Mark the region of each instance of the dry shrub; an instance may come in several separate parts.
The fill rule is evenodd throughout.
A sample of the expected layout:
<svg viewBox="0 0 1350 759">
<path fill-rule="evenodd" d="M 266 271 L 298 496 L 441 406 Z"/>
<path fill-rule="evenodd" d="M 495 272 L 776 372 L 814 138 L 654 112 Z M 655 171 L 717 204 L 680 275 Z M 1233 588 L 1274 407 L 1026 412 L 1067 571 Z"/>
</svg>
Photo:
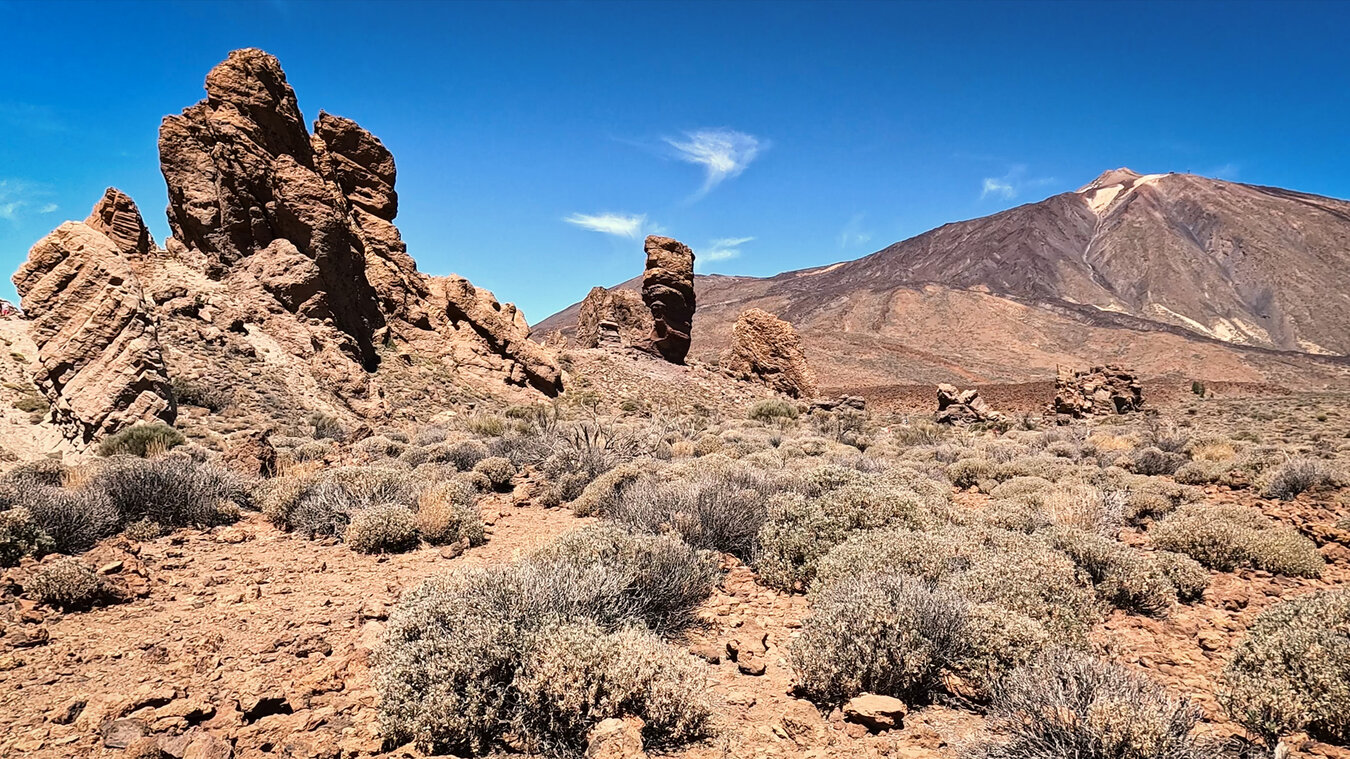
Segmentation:
<svg viewBox="0 0 1350 759">
<path fill-rule="evenodd" d="M 1263 516 L 1258 510 L 1237 506 L 1216 506 L 1193 504 L 1183 507 L 1154 526 L 1150 532 L 1155 547 L 1191 556 L 1205 566 L 1222 571 L 1233 571 L 1240 567 L 1254 568 L 1278 574 L 1315 578 L 1321 576 L 1326 563 L 1313 542 L 1291 527 L 1277 523 Z"/>
<path fill-rule="evenodd" d="M 28 509 L 20 506 L 0 511 L 0 567 L 16 566 L 23 557 L 31 555 L 39 558 L 55 549 L 55 542 L 37 525 Z"/>
<path fill-rule="evenodd" d="M 134 425 L 105 438 L 98 446 L 98 453 L 102 456 L 111 456 L 122 454 L 143 457 L 160 454 L 186 442 L 185 437 L 175 429 L 162 423 Z"/>
<path fill-rule="evenodd" d="M 1048 651 L 1033 664 L 1008 675 L 999 688 L 990 714 L 993 727 L 1005 737 L 966 752 L 969 759 L 1214 759 L 1219 753 L 1213 744 L 1192 734 L 1201 717 L 1200 710 L 1185 700 L 1174 698 L 1161 686 L 1125 669 L 1070 650 Z"/>
<path fill-rule="evenodd" d="M 72 557 L 62 557 L 37 569 L 25 586 L 25 590 L 34 601 L 65 610 L 85 610 L 113 599 L 109 589 L 101 578 L 86 564 Z"/>
<path fill-rule="evenodd" d="M 1342 744 L 1350 741 L 1350 590 L 1316 592 L 1274 605 L 1260 614 L 1237 647 L 1222 677 L 1221 703 L 1233 718 L 1255 733 L 1273 740 L 1279 736 L 1305 731 L 1322 740 Z"/>
<path fill-rule="evenodd" d="M 352 514 L 350 521 L 343 535 L 343 540 L 351 549 L 360 553 L 398 553 L 414 549 L 418 544 L 417 517 L 405 506 L 394 504 L 380 504 L 359 510 Z"/>
<path fill-rule="evenodd" d="M 1059 527 L 1049 531 L 1046 536 L 1051 545 L 1064 552 L 1090 575 L 1101 597 L 1116 607 L 1158 617 L 1166 617 L 1179 594 L 1162 565 L 1153 561 L 1152 557 L 1132 549 L 1117 541 L 1098 534 L 1071 527 Z"/>
<path fill-rule="evenodd" d="M 1140 474 L 1149 476 L 1172 475 L 1188 462 L 1184 454 L 1162 450 L 1156 447 L 1150 446 L 1135 451 L 1130 458 L 1133 471 Z"/>
<path fill-rule="evenodd" d="M 966 488 L 977 486 L 986 481 L 998 479 L 999 467 L 995 462 L 982 458 L 964 458 L 954 462 L 946 468 L 946 476 L 955 487 Z"/>
<path fill-rule="evenodd" d="M 776 398 L 769 398 L 757 402 L 750 407 L 747 412 L 748 419 L 765 423 L 777 423 L 782 424 L 797 418 L 798 411 L 795 405 L 787 401 Z"/>
<path fill-rule="evenodd" d="M 98 540 L 116 533 L 123 521 L 116 504 L 105 492 L 96 488 L 83 488 L 72 490 L 48 486 L 36 485 L 17 492 L 16 508 L 26 510 L 36 527 L 45 538 L 40 541 L 52 551 L 63 553 L 79 553 L 90 549 Z"/>
<path fill-rule="evenodd" d="M 512 684 L 521 697 L 514 727 L 534 750 L 582 747 L 592 727 L 603 719 L 638 713 L 644 721 L 644 743 L 650 748 L 686 742 L 708 734 L 712 711 L 706 695 L 707 679 L 702 665 L 645 629 L 632 628 L 606 633 L 592 621 L 548 626 L 535 636 L 536 644 Z"/>
<path fill-rule="evenodd" d="M 263 512 L 275 524 L 284 529 L 296 532 L 310 538 L 325 536 L 341 537 L 354 513 L 370 507 L 391 504 L 413 509 L 421 493 L 430 484 L 405 470 L 375 466 L 357 466 L 325 470 L 302 476 L 285 476 L 274 479 L 263 499 Z"/>
<path fill-rule="evenodd" d="M 646 623 L 670 632 L 692 621 L 693 609 L 710 594 L 718 572 L 710 557 L 680 545 L 678 538 L 630 535 L 609 527 L 578 531 L 517 565 L 462 570 L 427 581 L 405 594 L 389 619 L 386 637 L 374 658 L 382 731 L 389 742 L 413 741 L 424 753 L 489 753 L 509 735 L 525 741 L 530 751 L 574 752 L 597 721 L 620 712 L 645 720 L 644 740 L 655 746 L 693 740 L 705 734 L 710 717 L 700 668 L 642 628 Z"/>
<path fill-rule="evenodd" d="M 759 534 L 760 553 L 756 560 L 756 569 L 765 583 L 785 590 L 806 589 L 815 577 L 817 562 L 833 548 L 846 540 L 855 532 L 886 527 L 935 528 L 950 521 L 949 502 L 930 496 L 926 497 L 901 484 L 888 481 L 882 477 L 826 467 L 813 473 L 814 481 L 806 484 L 806 488 L 819 487 L 819 495 L 806 495 L 790 492 L 777 495 L 771 500 L 769 516 Z"/>
<path fill-rule="evenodd" d="M 486 533 L 477 505 L 479 496 L 477 490 L 458 479 L 439 483 L 425 490 L 419 497 L 416 519 L 418 530 L 423 539 L 434 545 L 442 545 L 454 543 L 467 539 L 471 546 L 481 545 L 486 542 Z"/>
<path fill-rule="evenodd" d="M 186 527 L 206 528 L 235 521 L 240 506 L 251 505 L 252 499 L 248 483 L 234 473 L 218 465 L 198 462 L 177 454 L 149 460 L 130 457 L 113 457 L 90 473 L 87 489 L 102 491 L 111 500 L 123 523 L 145 520 L 167 528 Z"/>
<path fill-rule="evenodd" d="M 1291 500 L 1301 493 L 1315 489 L 1339 487 L 1344 484 L 1344 478 L 1340 471 L 1325 461 L 1305 457 L 1292 459 L 1281 467 L 1272 475 L 1263 492 L 1264 497 L 1285 500 Z"/>
<path fill-rule="evenodd" d="M 1210 462 L 1227 462 L 1232 460 L 1237 456 L 1238 450 L 1236 445 L 1226 438 L 1220 437 L 1194 439 L 1189 446 L 1189 452 L 1193 461 Z"/>
<path fill-rule="evenodd" d="M 864 692 L 902 697 L 910 701 L 924 701 L 939 686 L 941 673 L 964 657 L 968 605 L 959 595 L 907 576 L 883 572 L 861 574 L 854 582 L 830 584 L 816 595 L 812 614 L 804 621 L 800 637 L 791 643 L 790 656 L 798 689 L 813 700 L 835 705 Z"/>
<path fill-rule="evenodd" d="M 495 414 L 485 413 L 478 413 L 464 419 L 464 428 L 468 431 L 481 437 L 496 437 L 505 433 L 507 427 L 506 420 L 502 417 Z"/>
<path fill-rule="evenodd" d="M 352 450 L 369 459 L 390 458 L 399 458 L 407 449 L 406 445 L 383 435 L 375 435 L 359 441 L 352 445 Z"/>
<path fill-rule="evenodd" d="M 496 491 L 510 490 L 512 478 L 516 475 L 516 468 L 509 458 L 501 457 L 490 457 L 477 462 L 473 467 L 473 471 L 483 474 L 487 478 L 491 488 Z"/>
<path fill-rule="evenodd" d="M 534 554 L 530 561 L 555 569 L 561 568 L 582 575 L 597 567 L 625 580 L 621 592 L 625 600 L 616 606 L 627 617 L 640 620 L 650 629 L 665 634 L 684 629 L 695 623 L 697 606 L 708 598 L 720 580 L 721 574 L 715 554 L 690 547 L 677 536 L 636 534 L 617 526 L 594 526 L 567 533 Z M 593 613 L 591 617 L 603 620 L 603 614 Z"/>
<path fill-rule="evenodd" d="M 71 468 L 59 460 L 48 458 L 22 463 L 17 465 L 4 475 L 3 481 L 19 489 L 35 485 L 54 487 L 63 486 Z"/>
<path fill-rule="evenodd" d="M 649 473 L 659 471 L 662 465 L 653 459 L 636 459 L 619 465 L 600 474 L 572 499 L 571 507 L 577 516 L 593 516 L 613 512 L 624 490 Z"/>
</svg>

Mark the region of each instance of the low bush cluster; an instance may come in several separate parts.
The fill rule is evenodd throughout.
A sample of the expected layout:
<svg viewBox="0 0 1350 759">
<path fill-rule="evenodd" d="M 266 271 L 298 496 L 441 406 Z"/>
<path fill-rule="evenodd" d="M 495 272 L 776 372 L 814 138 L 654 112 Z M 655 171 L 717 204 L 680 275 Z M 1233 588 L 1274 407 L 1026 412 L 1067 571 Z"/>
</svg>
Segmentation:
<svg viewBox="0 0 1350 759">
<path fill-rule="evenodd" d="M 1212 759 L 1220 755 L 1218 746 L 1194 733 L 1202 712 L 1189 702 L 1170 696 L 1164 688 L 1130 671 L 1074 651 L 1053 650 L 1005 678 L 998 689 L 990 713 L 992 725 L 1003 737 L 967 752 L 967 759 Z"/>
<path fill-rule="evenodd" d="M 174 428 L 161 423 L 134 425 L 107 437 L 98 445 L 98 453 L 103 456 L 112 456 L 122 454 L 143 457 L 161 454 L 185 442 L 186 438 Z"/>
<path fill-rule="evenodd" d="M 509 735 L 531 752 L 576 752 L 595 723 L 610 717 L 633 714 L 645 720 L 643 739 L 650 748 L 696 740 L 708 733 L 712 716 L 702 667 L 689 656 L 665 643 L 657 632 L 672 633 L 693 621 L 693 610 L 710 594 L 718 579 L 714 557 L 687 547 L 675 536 L 640 536 L 615 528 L 595 528 L 574 533 L 517 564 L 481 569 L 463 569 L 428 581 L 406 594 L 390 617 L 386 638 L 375 655 L 376 685 L 381 694 L 380 719 L 385 737 L 396 743 L 411 742 L 427 753 L 489 754 Z"/>
<path fill-rule="evenodd" d="M 1350 743 L 1350 590 L 1316 592 L 1274 605 L 1259 615 L 1235 650 L 1221 679 L 1220 702 L 1234 719 L 1252 731 L 1273 741 L 1280 736 L 1303 731 L 1330 743 Z"/>
<path fill-rule="evenodd" d="M 58 608 L 64 611 L 85 610 L 110 600 L 111 595 L 107 586 L 91 567 L 73 557 L 63 557 L 37 568 L 24 588 L 27 594 L 36 602 Z"/>
<path fill-rule="evenodd" d="M 1314 543 L 1295 529 L 1266 518 L 1258 510 L 1237 506 L 1217 506 L 1193 504 L 1183 507 L 1155 525 L 1149 532 L 1155 546 L 1192 557 L 1207 567 L 1223 571 L 1232 571 L 1238 568 L 1252 568 L 1285 575 L 1316 578 L 1321 576 L 1325 562 Z"/>
</svg>

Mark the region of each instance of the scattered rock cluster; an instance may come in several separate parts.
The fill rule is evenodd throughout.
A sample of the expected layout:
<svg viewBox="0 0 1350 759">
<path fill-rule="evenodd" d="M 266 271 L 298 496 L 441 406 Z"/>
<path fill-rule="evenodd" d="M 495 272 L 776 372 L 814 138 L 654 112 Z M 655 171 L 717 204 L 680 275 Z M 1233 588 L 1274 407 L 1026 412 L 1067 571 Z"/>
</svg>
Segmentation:
<svg viewBox="0 0 1350 759">
<path fill-rule="evenodd" d="M 734 325 L 732 344 L 722 362 L 730 374 L 738 379 L 763 383 L 776 391 L 794 398 L 806 398 L 814 396 L 817 391 L 816 378 L 806 358 L 801 339 L 792 325 L 761 309 L 755 308 L 742 312 Z"/>
<path fill-rule="evenodd" d="M 841 395 L 833 399 L 818 399 L 811 402 L 808 412 L 820 411 L 825 412 L 832 412 L 837 410 L 866 411 L 866 399 L 860 396 Z"/>
<path fill-rule="evenodd" d="M 944 383 L 938 385 L 937 394 L 938 408 L 935 419 L 941 424 L 965 424 L 973 422 L 988 422 L 1001 421 L 1006 418 L 1003 414 L 992 409 L 979 395 L 978 391 L 972 388 L 961 392 L 953 385 Z"/>
<path fill-rule="evenodd" d="M 1094 415 L 1123 414 L 1140 410 L 1144 403 L 1141 383 L 1135 375 L 1118 366 L 1109 365 L 1095 367 L 1085 370 L 1076 370 L 1060 366 L 1057 373 L 1055 398 L 1051 409 L 1053 413 L 1078 418 Z"/>
<path fill-rule="evenodd" d="M 695 308 L 694 273 L 694 253 L 687 246 L 671 238 L 650 236 L 645 240 L 646 262 L 642 285 L 642 298 L 652 314 L 652 330 L 644 347 L 657 353 L 668 361 L 679 364 L 684 362 L 690 347 L 692 324 Z"/>
<path fill-rule="evenodd" d="M 528 340 L 529 328 L 519 310 L 459 277 L 430 277 L 418 271 L 394 223 L 398 205 L 394 157 L 377 138 L 351 120 L 322 112 L 308 131 L 279 61 L 258 49 L 235 50 L 206 76 L 207 98 L 162 122 L 159 139 L 161 169 L 168 188 L 171 237 L 157 250 L 131 198 L 110 189 L 85 223 L 67 223 L 36 245 L 15 281 L 31 316 L 41 364 L 38 380 L 69 437 L 85 441 L 145 418 L 173 421 L 175 402 L 168 379 L 186 377 L 214 387 L 266 364 L 270 375 L 285 379 L 264 392 L 274 410 L 308 406 L 317 396 L 333 407 L 364 417 L 388 412 L 378 371 L 385 347 L 493 383 L 504 382 L 556 395 L 561 389 L 562 373 L 553 353 Z"/>
</svg>

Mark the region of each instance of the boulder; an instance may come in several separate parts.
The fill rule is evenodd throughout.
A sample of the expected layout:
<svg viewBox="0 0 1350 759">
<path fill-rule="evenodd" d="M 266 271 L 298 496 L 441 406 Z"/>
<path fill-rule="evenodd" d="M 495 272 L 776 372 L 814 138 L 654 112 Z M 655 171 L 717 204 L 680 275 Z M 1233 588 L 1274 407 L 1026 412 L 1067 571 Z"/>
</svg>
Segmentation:
<svg viewBox="0 0 1350 759">
<path fill-rule="evenodd" d="M 875 732 L 903 727 L 903 720 L 909 709 L 903 701 L 893 697 L 874 694 L 862 694 L 848 701 L 842 709 L 846 720 L 862 725 Z"/>
<path fill-rule="evenodd" d="M 650 235 L 645 241 L 646 263 L 642 284 L 642 299 L 652 314 L 652 329 L 643 347 L 673 363 L 684 363 L 691 341 L 692 320 L 695 311 L 694 270 L 695 256 L 691 249 L 674 239 Z"/>
<path fill-rule="evenodd" d="M 593 287 L 581 304 L 574 338 L 580 347 L 587 348 L 629 346 L 642 345 L 652 333 L 653 323 L 651 313 L 637 292 L 625 289 Z"/>
<path fill-rule="evenodd" d="M 67 222 L 35 244 L 13 279 L 29 321 L 29 331 L 39 351 L 35 382 L 51 403 L 53 420 L 68 438 L 83 444 L 136 423 L 159 420 L 172 425 L 177 415 L 157 333 L 155 316 L 131 264 L 116 240 L 88 223 Z M 125 232 L 128 225 L 119 221 L 112 231 Z M 107 206 L 107 194 L 99 207 Z"/>
<path fill-rule="evenodd" d="M 992 409 L 979 395 L 978 391 L 974 389 L 959 391 L 955 386 L 943 383 L 939 385 L 937 390 L 938 408 L 935 418 L 937 422 L 945 424 L 964 424 L 974 422 L 996 422 L 1005 420 L 1006 416 Z"/>
<path fill-rule="evenodd" d="M 1075 418 L 1097 415 L 1125 414 L 1139 411 L 1143 405 L 1142 385 L 1134 374 L 1118 366 L 1108 365 L 1079 370 L 1062 366 L 1057 369 L 1055 398 L 1049 410 L 1053 413 Z"/>
<path fill-rule="evenodd" d="M 644 721 L 636 716 L 623 718 L 609 718 L 601 721 L 592 729 L 588 737 L 586 750 L 584 755 L 585 759 L 644 759 L 646 755 L 642 738 L 642 730 L 645 726 Z"/>
<path fill-rule="evenodd" d="M 813 397 L 817 391 L 815 376 L 806 358 L 800 337 L 792 325 L 761 309 L 753 308 L 741 313 L 734 326 L 732 344 L 723 359 L 724 366 L 735 378 L 762 383 L 776 391 L 794 398 Z"/>
</svg>

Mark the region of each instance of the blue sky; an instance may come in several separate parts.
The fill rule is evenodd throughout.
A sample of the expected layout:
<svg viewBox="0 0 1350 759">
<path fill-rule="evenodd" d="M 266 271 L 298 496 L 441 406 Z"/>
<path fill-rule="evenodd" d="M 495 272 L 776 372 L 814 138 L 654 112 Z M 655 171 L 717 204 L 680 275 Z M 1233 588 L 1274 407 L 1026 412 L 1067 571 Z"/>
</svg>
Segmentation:
<svg viewBox="0 0 1350 759">
<path fill-rule="evenodd" d="M 11 273 L 37 239 L 65 219 L 83 219 L 106 186 L 118 186 L 136 199 L 160 243 L 167 232 L 156 146 L 158 120 L 200 100 L 205 73 L 234 47 L 257 46 L 279 56 L 309 121 L 322 109 L 355 119 L 382 139 L 399 162 L 400 228 L 421 269 L 436 274 L 456 272 L 520 305 L 533 322 L 582 297 L 592 285 L 616 283 L 641 272 L 641 235 L 658 230 L 692 245 L 705 272 L 760 275 L 857 257 L 949 221 L 979 216 L 1081 186 L 1106 169 L 1124 165 L 1143 172 L 1185 171 L 1350 198 L 1350 57 L 1343 42 L 1350 15 L 1347 3 L 733 3 L 435 3 L 323 4 L 284 0 L 250 3 L 0 3 L 0 264 Z"/>
</svg>

